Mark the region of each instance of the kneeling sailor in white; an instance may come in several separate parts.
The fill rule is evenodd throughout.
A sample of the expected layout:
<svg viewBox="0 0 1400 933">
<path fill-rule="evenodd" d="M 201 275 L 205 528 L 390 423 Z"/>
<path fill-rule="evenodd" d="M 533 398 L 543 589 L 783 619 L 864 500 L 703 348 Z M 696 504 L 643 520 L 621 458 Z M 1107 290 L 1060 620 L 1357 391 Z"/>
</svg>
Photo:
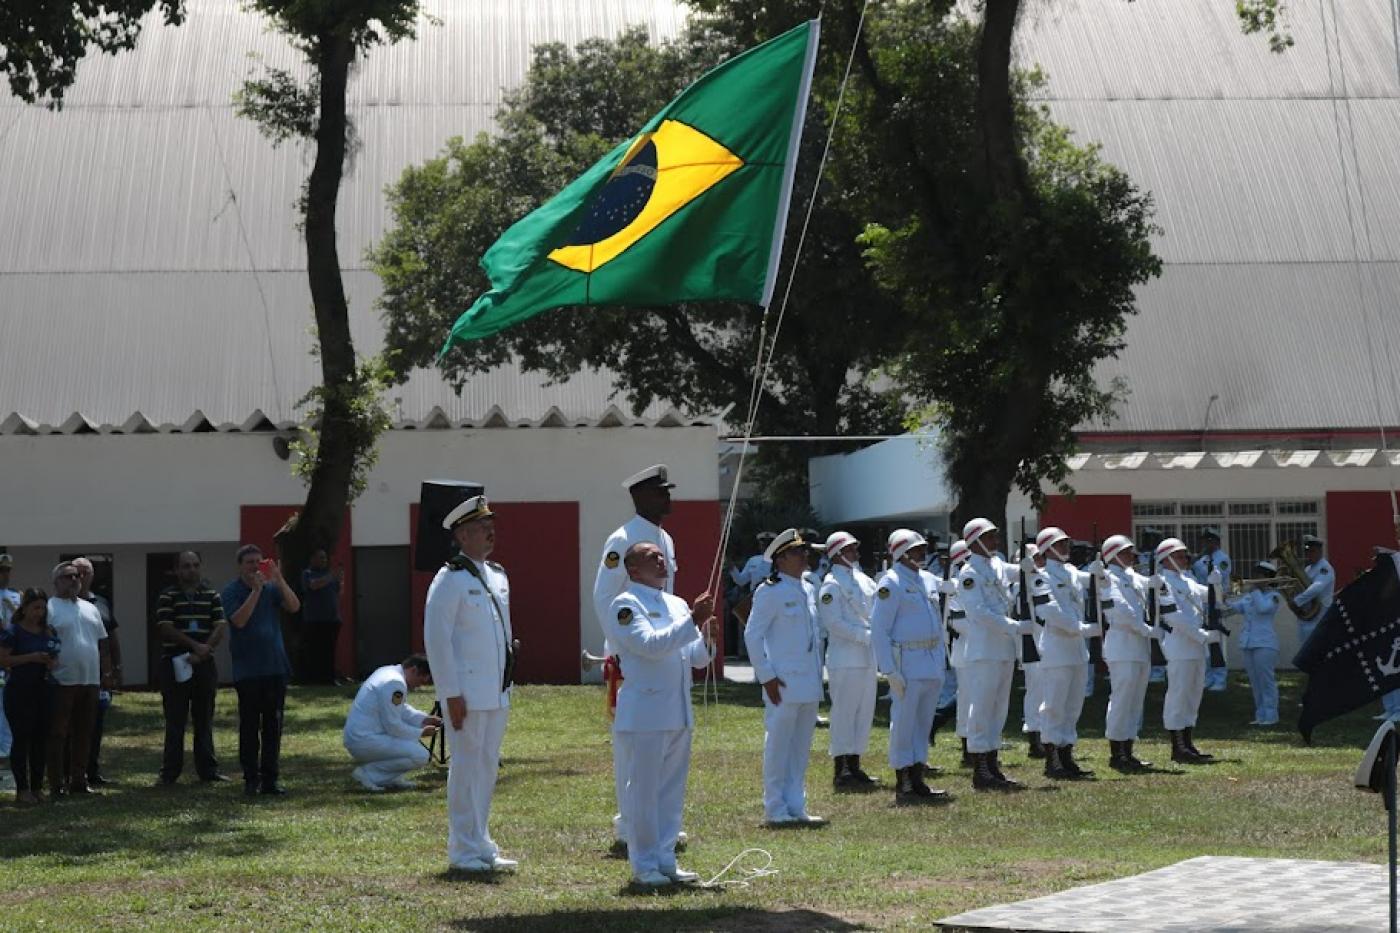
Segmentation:
<svg viewBox="0 0 1400 933">
<path fill-rule="evenodd" d="M 408 772 L 427 765 L 430 755 L 418 739 L 434 734 L 442 721 L 417 710 L 407 702 L 407 694 L 418 687 L 432 684 L 429 662 L 422 654 L 408 656 L 402 663 L 379 668 L 361 685 L 351 706 L 343 732 L 343 745 L 358 765 L 351 774 L 365 789 L 376 792 L 388 789 L 408 789 L 415 785 L 404 777 Z"/>
</svg>

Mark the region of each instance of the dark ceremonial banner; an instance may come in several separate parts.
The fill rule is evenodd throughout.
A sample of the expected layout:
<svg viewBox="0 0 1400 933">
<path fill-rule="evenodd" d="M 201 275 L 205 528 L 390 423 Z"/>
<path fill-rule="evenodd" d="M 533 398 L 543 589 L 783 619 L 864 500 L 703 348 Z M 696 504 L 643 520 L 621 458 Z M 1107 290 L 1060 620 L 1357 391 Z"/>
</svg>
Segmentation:
<svg viewBox="0 0 1400 933">
<path fill-rule="evenodd" d="M 1310 741 L 1312 730 L 1319 724 L 1367 705 L 1383 694 L 1400 687 L 1400 563 L 1398 554 L 1384 553 L 1377 556 L 1373 568 L 1342 590 L 1307 642 L 1300 649 L 1293 662 L 1296 667 L 1309 675 L 1298 726 L 1305 741 Z"/>
</svg>

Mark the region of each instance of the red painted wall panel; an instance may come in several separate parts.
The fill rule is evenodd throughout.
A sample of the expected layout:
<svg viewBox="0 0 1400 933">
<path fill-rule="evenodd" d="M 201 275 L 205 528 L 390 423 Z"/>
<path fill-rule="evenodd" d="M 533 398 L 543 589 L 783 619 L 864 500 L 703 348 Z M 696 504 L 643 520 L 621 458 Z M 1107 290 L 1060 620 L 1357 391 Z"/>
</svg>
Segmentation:
<svg viewBox="0 0 1400 933">
<path fill-rule="evenodd" d="M 1096 523 L 1099 540 L 1114 534 L 1132 534 L 1132 497 L 1128 495 L 1081 495 L 1071 498 L 1059 494 L 1047 497 L 1046 508 L 1040 513 L 1040 527 L 1058 526 L 1074 539 L 1093 541 Z M 1007 539 L 1014 539 L 1018 531 L 1013 528 Z"/>
<path fill-rule="evenodd" d="M 1326 553 L 1335 570 L 1339 589 L 1353 580 L 1358 572 L 1370 568 L 1373 564 L 1371 549 L 1374 545 L 1396 548 L 1389 493 L 1385 491 L 1333 491 L 1326 494 Z"/>
<path fill-rule="evenodd" d="M 340 595 L 340 613 L 342 621 L 336 648 L 336 669 L 339 674 L 353 673 L 355 669 L 354 648 L 355 644 L 354 587 L 354 564 L 350 553 L 353 544 L 351 514 L 347 509 L 336 549 L 330 556 L 331 567 L 344 567 L 345 578 Z M 245 505 L 240 507 L 240 544 L 255 543 L 267 554 L 276 554 L 274 536 L 292 515 L 300 510 L 301 505 Z M 300 581 L 289 581 L 296 590 Z M 289 652 L 295 652 L 295 646 L 288 644 Z M 223 582 L 235 575 L 233 570 Z"/>
<path fill-rule="evenodd" d="M 722 521 L 721 503 L 711 500 L 673 501 L 671 514 L 665 519 L 664 526 L 674 539 L 679 568 L 674 592 L 689 602 L 706 588 L 718 545 Z M 718 644 L 716 664 L 716 677 L 723 677 L 723 625 L 717 625 L 716 637 Z M 720 592 L 715 612 L 720 620 L 724 619 L 723 586 L 719 586 Z"/>
<path fill-rule="evenodd" d="M 510 503 L 492 499 L 490 504 L 498 516 L 496 548 L 491 558 L 504 565 L 510 578 L 512 631 L 521 644 L 515 680 L 524 683 L 576 684 L 580 679 L 580 634 L 579 577 L 576 544 L 580 535 L 578 502 Z M 423 651 L 422 631 L 426 592 L 434 574 L 413 572 L 411 587 L 414 651 Z M 410 528 L 416 530 L 419 506 L 410 505 Z M 414 559 L 412 543 L 409 558 L 411 568 Z"/>
</svg>

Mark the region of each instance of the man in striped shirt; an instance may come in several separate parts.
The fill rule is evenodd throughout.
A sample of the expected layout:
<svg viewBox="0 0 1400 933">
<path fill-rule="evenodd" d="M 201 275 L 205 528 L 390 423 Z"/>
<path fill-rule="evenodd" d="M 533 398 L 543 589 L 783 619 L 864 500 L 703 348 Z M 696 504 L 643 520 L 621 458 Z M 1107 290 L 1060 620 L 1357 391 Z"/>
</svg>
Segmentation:
<svg viewBox="0 0 1400 933">
<path fill-rule="evenodd" d="M 157 608 L 157 624 L 163 648 L 158 670 L 166 726 L 163 758 L 157 784 L 174 785 L 183 769 L 184 739 L 187 720 L 192 720 L 194 762 L 199 779 L 205 783 L 229 780 L 219 773 L 214 752 L 212 725 L 218 680 L 214 650 L 226 635 L 225 615 L 219 594 L 205 583 L 201 574 L 201 558 L 195 551 L 185 551 L 178 555 L 175 569 L 178 583 L 161 591 Z M 191 675 L 182 682 L 177 676 L 175 659 L 181 655 L 189 662 Z"/>
</svg>

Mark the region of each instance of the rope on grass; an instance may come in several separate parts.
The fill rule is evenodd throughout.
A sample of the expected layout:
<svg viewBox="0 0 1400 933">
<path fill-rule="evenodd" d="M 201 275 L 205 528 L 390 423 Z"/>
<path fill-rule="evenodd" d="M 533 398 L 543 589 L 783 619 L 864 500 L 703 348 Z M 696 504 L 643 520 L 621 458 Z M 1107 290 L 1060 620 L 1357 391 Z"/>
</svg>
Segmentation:
<svg viewBox="0 0 1400 933">
<path fill-rule="evenodd" d="M 774 860 L 772 855 L 766 849 L 751 847 L 743 850 L 737 855 L 718 873 L 707 881 L 698 883 L 698 888 L 720 888 L 728 886 L 749 887 L 754 880 L 779 874 L 779 870 L 771 867 Z M 751 854 L 759 855 L 766 861 L 755 867 L 740 867 L 737 870 L 740 876 L 732 879 L 721 880 L 745 858 Z"/>
</svg>

